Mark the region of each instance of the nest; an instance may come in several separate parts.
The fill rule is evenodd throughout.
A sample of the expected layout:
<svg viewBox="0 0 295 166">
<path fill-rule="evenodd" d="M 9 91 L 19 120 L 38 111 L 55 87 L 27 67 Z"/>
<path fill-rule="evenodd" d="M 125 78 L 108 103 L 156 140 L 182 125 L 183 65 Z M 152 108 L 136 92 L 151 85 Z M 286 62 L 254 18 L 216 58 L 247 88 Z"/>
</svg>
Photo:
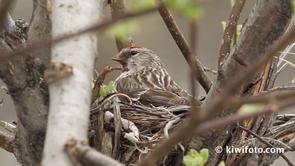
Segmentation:
<svg viewBox="0 0 295 166">
<path fill-rule="evenodd" d="M 169 137 L 169 133 L 182 123 L 187 114 L 188 114 L 189 106 L 183 105 L 168 107 L 161 107 L 147 106 L 137 102 L 124 103 L 120 101 L 116 94 L 112 94 L 95 102 L 90 117 L 91 121 L 89 130 L 90 144 L 99 150 L 128 165 L 131 165 L 141 159 L 142 155 L 146 154 L 149 150 L 153 148 L 164 138 Z M 113 147 L 106 148 L 110 151 L 107 152 L 102 149 L 106 146 L 106 142 Z M 107 134 L 111 135 L 110 140 L 104 140 L 106 137 L 102 135 Z M 179 144 L 180 145 L 174 149 L 177 151 L 185 149 Z M 102 143 L 105 145 L 98 145 Z"/>
</svg>

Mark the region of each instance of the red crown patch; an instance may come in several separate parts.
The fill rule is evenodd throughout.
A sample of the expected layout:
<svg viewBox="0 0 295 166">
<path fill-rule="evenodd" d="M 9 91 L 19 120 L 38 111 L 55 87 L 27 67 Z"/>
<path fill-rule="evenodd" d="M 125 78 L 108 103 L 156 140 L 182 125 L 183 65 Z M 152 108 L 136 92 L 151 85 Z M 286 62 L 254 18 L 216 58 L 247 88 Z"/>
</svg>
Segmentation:
<svg viewBox="0 0 295 166">
<path fill-rule="evenodd" d="M 129 48 L 133 49 L 134 48 L 144 48 L 140 46 L 130 46 Z"/>
</svg>

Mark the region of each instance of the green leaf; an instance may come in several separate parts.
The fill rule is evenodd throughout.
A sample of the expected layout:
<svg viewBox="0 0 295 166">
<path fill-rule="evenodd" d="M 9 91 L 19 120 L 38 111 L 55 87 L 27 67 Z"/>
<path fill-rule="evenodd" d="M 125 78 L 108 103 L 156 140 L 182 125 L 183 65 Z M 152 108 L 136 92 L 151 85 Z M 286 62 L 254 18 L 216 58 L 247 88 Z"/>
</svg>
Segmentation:
<svg viewBox="0 0 295 166">
<path fill-rule="evenodd" d="M 166 0 L 165 2 L 167 6 L 172 7 L 176 6 L 178 2 L 178 0 Z"/>
<path fill-rule="evenodd" d="M 199 154 L 195 149 L 191 149 L 190 151 L 190 155 L 193 157 L 198 157 L 199 155 Z"/>
<path fill-rule="evenodd" d="M 200 164 L 205 165 L 207 163 L 209 156 L 209 150 L 204 148 L 205 149 L 201 149 L 200 154 L 200 155 L 202 159 L 202 163 Z"/>
<path fill-rule="evenodd" d="M 202 149 L 200 152 L 200 153 L 193 149 L 192 148 L 188 154 L 184 156 L 183 161 L 184 165 L 187 166 L 203 166 L 207 163 L 209 155 L 209 153 L 208 149 Z"/>
<path fill-rule="evenodd" d="M 138 11 L 154 7 L 156 6 L 156 1 L 154 0 L 132 0 L 130 4 L 131 5 L 131 9 L 133 10 L 137 10 Z"/>
<path fill-rule="evenodd" d="M 201 16 L 202 12 L 200 7 L 199 4 L 197 4 L 195 0 L 166 0 L 165 2 L 167 6 L 179 12 L 186 17 L 187 17 L 191 19 L 197 19 Z"/>
<path fill-rule="evenodd" d="M 225 166 L 225 162 L 223 161 L 222 161 L 217 165 L 220 166 Z"/>
<path fill-rule="evenodd" d="M 106 85 L 102 85 L 100 88 L 99 95 L 100 93 L 100 96 L 104 97 L 111 93 L 117 92 L 116 91 L 116 87 L 114 82 L 112 81 L 110 82 Z"/>
<path fill-rule="evenodd" d="M 124 41 L 128 41 L 129 36 L 130 34 L 135 32 L 138 28 L 138 26 L 135 21 L 129 20 L 125 20 L 127 21 L 119 22 L 117 23 L 112 26 L 106 30 L 106 33 L 111 37 L 115 36 L 120 40 Z"/>
<path fill-rule="evenodd" d="M 247 104 L 243 105 L 239 110 L 238 113 L 241 115 L 245 115 L 253 113 L 260 111 L 264 108 L 264 104 Z"/>
</svg>

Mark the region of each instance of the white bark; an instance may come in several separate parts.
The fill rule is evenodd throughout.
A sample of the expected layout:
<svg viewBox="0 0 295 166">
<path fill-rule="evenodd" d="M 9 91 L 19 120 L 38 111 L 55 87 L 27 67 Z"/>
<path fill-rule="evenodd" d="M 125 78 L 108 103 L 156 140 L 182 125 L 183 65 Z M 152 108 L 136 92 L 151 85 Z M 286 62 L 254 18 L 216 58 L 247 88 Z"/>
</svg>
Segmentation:
<svg viewBox="0 0 295 166">
<path fill-rule="evenodd" d="M 77 37 L 54 46 L 52 50 L 52 63 L 64 63 L 73 67 L 73 74 L 70 76 L 54 82 L 49 85 L 49 89 L 50 99 L 48 124 L 43 155 L 42 165 L 47 166 L 68 166 L 73 165 L 64 151 L 64 145 L 68 139 L 73 138 L 79 141 L 87 141 L 87 134 L 90 105 L 92 78 L 95 58 L 97 51 L 97 41 L 95 33 L 91 33 Z M 100 0 L 52 0 L 52 36 L 56 37 L 66 33 L 77 31 L 78 29 L 82 29 L 99 21 L 100 9 L 101 5 Z"/>
</svg>

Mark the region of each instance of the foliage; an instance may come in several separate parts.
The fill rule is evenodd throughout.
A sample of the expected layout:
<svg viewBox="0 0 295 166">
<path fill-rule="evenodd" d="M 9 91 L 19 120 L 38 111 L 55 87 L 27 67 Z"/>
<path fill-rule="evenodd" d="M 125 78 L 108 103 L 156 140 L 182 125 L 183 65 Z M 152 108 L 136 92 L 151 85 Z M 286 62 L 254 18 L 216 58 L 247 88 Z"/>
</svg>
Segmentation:
<svg viewBox="0 0 295 166">
<path fill-rule="evenodd" d="M 156 6 L 156 0 L 132 0 L 131 2 L 131 6 L 132 10 L 140 10 L 138 11 L 154 7 Z"/>
<path fill-rule="evenodd" d="M 264 104 L 246 104 L 244 105 L 240 108 L 238 112 L 240 115 L 244 115 L 254 113 L 263 109 L 265 106 Z"/>
<path fill-rule="evenodd" d="M 164 1 L 168 7 L 178 12 L 189 19 L 198 19 L 202 13 L 199 5 L 193 0 L 164 0 Z M 128 41 L 129 35 L 133 33 L 139 29 L 139 28 L 136 21 L 130 20 L 126 20 L 128 21 L 123 21 L 116 24 L 107 29 L 107 34 L 111 37 L 116 36 L 119 40 L 124 41 Z M 156 6 L 156 0 L 130 0 L 130 7 L 132 11 L 139 11 L 154 7 Z"/>
<path fill-rule="evenodd" d="M 209 153 L 208 149 L 204 149 L 206 148 L 202 149 L 201 148 L 200 152 L 195 151 L 197 150 L 191 149 L 190 152 L 186 155 L 184 156 L 183 161 L 184 165 L 187 166 L 203 166 L 207 163 L 209 155 Z"/>
<path fill-rule="evenodd" d="M 177 11 L 178 12 L 184 16 L 190 19 L 197 19 L 202 14 L 201 9 L 197 2 L 194 0 L 163 0 L 166 5 L 170 8 Z M 149 8 L 157 6 L 156 5 L 156 1 L 158 0 L 132 0 L 131 2 L 131 6 L 132 10 L 141 10 Z"/>
<path fill-rule="evenodd" d="M 100 88 L 99 92 L 100 96 L 104 97 L 111 93 L 117 92 L 116 91 L 116 87 L 113 81 L 110 82 L 106 85 L 102 85 Z"/>
<path fill-rule="evenodd" d="M 123 41 L 127 41 L 129 37 L 130 34 L 135 32 L 138 28 L 138 26 L 136 22 L 132 20 L 127 20 L 115 24 L 109 28 L 108 27 L 107 31 L 106 31 L 108 35 L 112 37 L 112 36 L 116 36 L 119 40 Z"/>
<path fill-rule="evenodd" d="M 198 3 L 194 0 L 167 0 L 164 2 L 168 5 L 167 6 L 179 12 L 186 17 L 192 19 L 197 19 L 201 16 L 202 12 L 202 11 Z"/>
<path fill-rule="evenodd" d="M 223 161 L 222 161 L 217 165 L 220 166 L 225 166 L 225 162 Z"/>
</svg>

